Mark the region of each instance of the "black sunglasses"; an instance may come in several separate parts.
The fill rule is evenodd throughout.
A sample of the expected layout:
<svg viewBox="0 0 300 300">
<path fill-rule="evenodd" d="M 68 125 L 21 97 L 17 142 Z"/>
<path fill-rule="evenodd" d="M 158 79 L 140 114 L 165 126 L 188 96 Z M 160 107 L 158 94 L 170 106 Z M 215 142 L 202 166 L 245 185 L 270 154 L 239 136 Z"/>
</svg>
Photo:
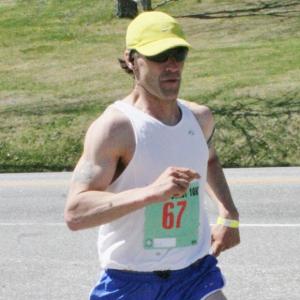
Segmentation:
<svg viewBox="0 0 300 300">
<path fill-rule="evenodd" d="M 159 63 L 163 63 L 167 61 L 169 58 L 173 58 L 178 62 L 183 62 L 186 58 L 188 52 L 188 48 L 186 47 L 177 47 L 165 51 L 153 56 L 145 56 L 148 60 Z"/>
</svg>

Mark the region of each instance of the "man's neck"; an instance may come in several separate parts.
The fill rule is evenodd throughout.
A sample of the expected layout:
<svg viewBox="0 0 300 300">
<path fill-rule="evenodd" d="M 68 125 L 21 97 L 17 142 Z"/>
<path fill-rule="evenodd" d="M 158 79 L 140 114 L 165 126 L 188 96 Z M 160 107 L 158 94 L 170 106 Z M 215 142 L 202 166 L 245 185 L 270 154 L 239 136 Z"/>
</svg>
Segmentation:
<svg viewBox="0 0 300 300">
<path fill-rule="evenodd" d="M 135 90 L 131 94 L 127 96 L 124 100 L 142 111 L 148 114 L 157 119 L 163 123 L 170 126 L 175 125 L 180 121 L 181 117 L 181 112 L 178 106 L 177 98 L 173 99 L 160 99 L 151 95 L 146 96 L 142 94 Z"/>
</svg>

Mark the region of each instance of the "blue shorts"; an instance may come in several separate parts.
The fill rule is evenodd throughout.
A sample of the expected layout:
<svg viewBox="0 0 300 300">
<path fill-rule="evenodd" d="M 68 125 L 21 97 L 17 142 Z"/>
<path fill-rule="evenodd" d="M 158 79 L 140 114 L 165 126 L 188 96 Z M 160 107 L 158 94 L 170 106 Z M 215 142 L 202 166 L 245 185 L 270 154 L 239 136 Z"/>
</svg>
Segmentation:
<svg viewBox="0 0 300 300">
<path fill-rule="evenodd" d="M 97 286 L 93 289 L 90 296 L 90 300 L 116 300 L 120 299 L 125 300 L 199 300 L 204 299 L 209 295 L 224 288 L 224 279 L 219 268 L 217 266 L 217 260 L 214 256 L 208 255 L 188 267 L 180 270 L 157 272 L 139 272 L 123 271 L 111 269 L 106 270 Z"/>
</svg>

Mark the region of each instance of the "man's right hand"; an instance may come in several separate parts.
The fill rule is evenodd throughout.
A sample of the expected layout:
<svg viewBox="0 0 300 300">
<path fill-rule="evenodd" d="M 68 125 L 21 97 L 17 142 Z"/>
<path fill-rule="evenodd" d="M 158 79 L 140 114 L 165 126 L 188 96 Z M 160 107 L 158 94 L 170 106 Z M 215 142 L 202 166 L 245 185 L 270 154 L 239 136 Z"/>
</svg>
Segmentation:
<svg viewBox="0 0 300 300">
<path fill-rule="evenodd" d="M 194 170 L 188 168 L 176 167 L 169 167 L 148 187 L 153 188 L 155 196 L 155 202 L 161 202 L 169 200 L 172 196 L 178 197 L 182 196 L 187 190 L 191 181 L 195 180 L 200 178 L 200 175 Z"/>
</svg>

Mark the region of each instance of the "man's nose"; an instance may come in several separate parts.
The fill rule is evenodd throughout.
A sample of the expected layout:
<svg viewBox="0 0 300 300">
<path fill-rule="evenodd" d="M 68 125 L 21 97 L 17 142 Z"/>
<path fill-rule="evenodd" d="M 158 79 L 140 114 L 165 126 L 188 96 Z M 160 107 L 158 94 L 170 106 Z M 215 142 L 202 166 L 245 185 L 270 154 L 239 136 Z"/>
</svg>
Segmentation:
<svg viewBox="0 0 300 300">
<path fill-rule="evenodd" d="M 177 62 L 177 61 L 174 57 L 170 56 L 169 57 L 167 61 L 166 69 L 172 71 L 177 71 L 179 68 L 179 62 Z"/>
</svg>

